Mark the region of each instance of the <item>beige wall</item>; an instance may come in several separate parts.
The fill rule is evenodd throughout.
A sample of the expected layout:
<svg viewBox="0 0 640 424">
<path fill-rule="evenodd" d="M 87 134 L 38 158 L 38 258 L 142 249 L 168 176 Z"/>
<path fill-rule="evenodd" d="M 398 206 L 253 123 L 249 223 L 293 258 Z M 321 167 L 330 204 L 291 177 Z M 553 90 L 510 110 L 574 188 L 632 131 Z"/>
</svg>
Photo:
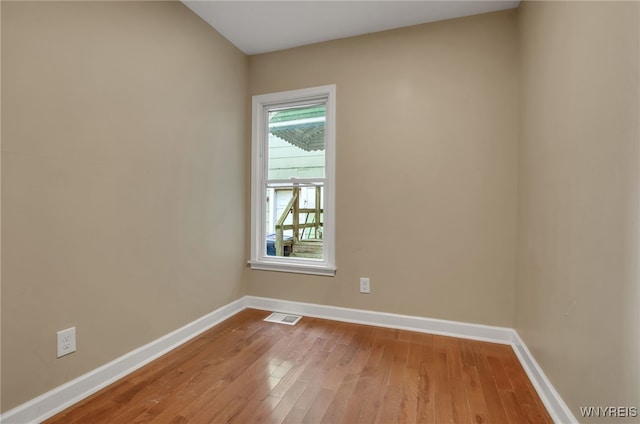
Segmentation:
<svg viewBox="0 0 640 424">
<path fill-rule="evenodd" d="M 512 326 L 514 308 L 517 129 L 517 52 L 515 11 L 511 10 L 319 44 L 275 53 L 250 57 L 250 90 L 252 95 L 333 83 L 337 85 L 337 276 L 330 278 L 251 270 L 248 294 L 260 296 L 470 322 Z M 371 277 L 372 295 L 358 294 L 358 281 L 361 276 Z"/>
<path fill-rule="evenodd" d="M 519 241 L 516 327 L 544 371 L 576 416 L 580 417 L 580 406 L 640 406 L 639 341 L 640 336 L 639 247 L 640 137 L 639 128 L 639 2 L 525 2 L 519 8 L 522 68 L 521 101 L 521 145 L 519 157 Z"/>
<path fill-rule="evenodd" d="M 8 2 L 2 1 L 2 408 L 7 410 L 165 334 L 243 295 L 245 208 L 245 116 L 247 105 L 247 57 L 179 2 Z M 56 331 L 77 326 L 78 352 L 56 360 Z"/>
</svg>

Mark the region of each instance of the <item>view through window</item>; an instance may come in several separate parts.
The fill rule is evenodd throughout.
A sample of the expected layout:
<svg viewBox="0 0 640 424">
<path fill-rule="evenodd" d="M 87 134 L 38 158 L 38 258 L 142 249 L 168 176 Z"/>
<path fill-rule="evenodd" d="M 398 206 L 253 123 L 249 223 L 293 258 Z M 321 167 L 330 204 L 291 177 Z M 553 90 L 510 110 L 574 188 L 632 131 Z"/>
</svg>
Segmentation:
<svg viewBox="0 0 640 424">
<path fill-rule="evenodd" d="M 267 153 L 268 157 L 266 204 L 266 233 L 267 255 L 321 259 L 323 255 L 323 189 L 325 173 L 325 135 L 326 107 L 323 103 L 268 111 L 269 128 Z"/>
</svg>

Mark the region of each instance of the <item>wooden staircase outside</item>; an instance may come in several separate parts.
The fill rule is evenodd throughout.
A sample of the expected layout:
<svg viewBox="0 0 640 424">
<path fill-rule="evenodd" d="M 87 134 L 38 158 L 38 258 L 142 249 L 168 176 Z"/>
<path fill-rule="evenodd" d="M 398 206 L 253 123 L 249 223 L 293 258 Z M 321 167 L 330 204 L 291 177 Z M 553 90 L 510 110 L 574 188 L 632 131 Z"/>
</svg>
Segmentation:
<svg viewBox="0 0 640 424">
<path fill-rule="evenodd" d="M 313 258 L 317 258 L 321 259 L 323 256 L 323 239 L 306 239 L 293 244 L 292 249 L 290 256 L 294 257 Z"/>
<path fill-rule="evenodd" d="M 323 210 L 320 206 L 321 202 L 321 187 L 316 187 L 315 200 L 315 208 L 300 208 L 300 187 L 294 187 L 292 197 L 277 222 L 275 227 L 276 231 L 276 240 L 275 244 L 276 256 L 285 256 L 285 246 L 291 246 L 286 250 L 290 252 L 288 256 L 293 257 L 322 259 L 323 253 L 322 226 L 323 228 L 322 218 Z M 285 240 L 283 232 L 288 230 L 293 230 L 293 239 L 290 241 Z M 292 214 L 292 224 L 284 224 L 289 214 Z M 305 217 L 301 220 L 301 216 Z"/>
</svg>

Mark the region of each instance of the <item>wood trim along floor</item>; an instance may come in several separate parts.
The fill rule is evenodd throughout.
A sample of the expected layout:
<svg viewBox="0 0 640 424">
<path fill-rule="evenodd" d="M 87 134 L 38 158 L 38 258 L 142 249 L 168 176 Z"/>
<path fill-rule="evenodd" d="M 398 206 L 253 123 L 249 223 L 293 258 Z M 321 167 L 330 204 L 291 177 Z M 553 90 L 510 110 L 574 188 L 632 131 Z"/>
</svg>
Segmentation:
<svg viewBox="0 0 640 424">
<path fill-rule="evenodd" d="M 181 328 L 92 371 L 50 391 L 3 414 L 0 418 L 2 424 L 20 424 L 41 422 L 112 383 L 198 335 L 244 309 L 250 308 L 298 314 L 313 317 L 442 335 L 511 345 L 554 422 L 559 423 L 574 423 L 578 422 L 551 384 L 514 329 L 385 313 L 249 296 L 245 296 L 224 306 Z"/>
</svg>

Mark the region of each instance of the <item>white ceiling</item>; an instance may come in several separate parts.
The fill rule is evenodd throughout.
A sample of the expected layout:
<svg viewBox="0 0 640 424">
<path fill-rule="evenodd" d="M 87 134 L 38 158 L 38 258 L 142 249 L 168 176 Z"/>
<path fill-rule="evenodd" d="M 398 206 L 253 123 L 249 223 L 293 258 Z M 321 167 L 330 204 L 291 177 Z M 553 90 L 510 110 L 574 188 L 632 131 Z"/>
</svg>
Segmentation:
<svg viewBox="0 0 640 424">
<path fill-rule="evenodd" d="M 247 55 L 270 52 L 325 41 L 424 23 L 518 7 L 519 1 L 513 0 L 473 0 L 461 1 L 453 0 L 431 1 L 422 0 L 404 1 L 399 0 L 375 1 L 362 0 L 352 1 L 311 0 L 283 1 L 264 0 L 260 1 L 224 1 L 182 0 L 185 4 Z"/>
</svg>

